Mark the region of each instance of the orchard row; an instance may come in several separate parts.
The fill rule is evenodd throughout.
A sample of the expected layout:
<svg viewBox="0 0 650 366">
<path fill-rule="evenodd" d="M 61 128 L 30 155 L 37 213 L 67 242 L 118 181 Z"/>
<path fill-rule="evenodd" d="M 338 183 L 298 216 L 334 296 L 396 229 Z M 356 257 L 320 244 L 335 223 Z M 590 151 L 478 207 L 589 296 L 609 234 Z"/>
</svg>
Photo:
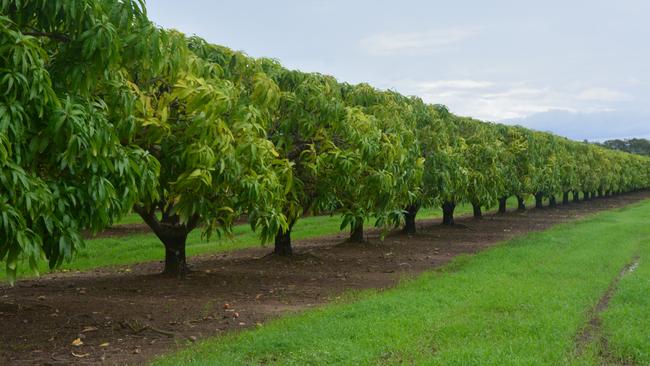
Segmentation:
<svg viewBox="0 0 650 366">
<path fill-rule="evenodd" d="M 7 0 L 0 2 L 0 256 L 11 277 L 24 260 L 34 269 L 43 257 L 54 267 L 71 257 L 83 242 L 80 231 L 100 231 L 131 210 L 139 214 L 166 247 L 165 273 L 181 276 L 186 270 L 185 243 L 188 233 L 197 228 L 207 235 L 228 233 L 237 219 L 245 216 L 264 242 L 274 240 L 277 255 L 291 255 L 291 228 L 303 214 L 342 214 L 341 228 L 350 227 L 352 239 L 362 241 L 364 221 L 385 228 L 404 225 L 407 232 L 415 231 L 415 218 L 420 207 L 442 206 L 445 224 L 453 224 L 453 208 L 460 203 L 472 203 L 475 215 L 499 202 L 504 211 L 506 198 L 535 196 L 539 206 L 546 197 L 553 204 L 561 198 L 603 195 L 645 188 L 650 185 L 650 159 L 519 127 L 484 122 L 452 114 L 444 107 L 365 84 L 351 85 L 325 75 L 288 70 L 273 59 L 257 59 L 176 31 L 161 29 L 148 20 L 143 3 L 131 0 Z"/>
</svg>

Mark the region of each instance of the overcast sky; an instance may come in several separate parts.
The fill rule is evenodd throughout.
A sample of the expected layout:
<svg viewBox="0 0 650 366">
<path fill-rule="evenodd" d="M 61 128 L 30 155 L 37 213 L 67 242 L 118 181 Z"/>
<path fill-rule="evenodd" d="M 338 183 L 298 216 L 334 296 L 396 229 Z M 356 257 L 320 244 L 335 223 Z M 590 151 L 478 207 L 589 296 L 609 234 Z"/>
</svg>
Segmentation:
<svg viewBox="0 0 650 366">
<path fill-rule="evenodd" d="M 638 0 L 601 1 L 556 0 L 534 1 L 409 1 L 331 0 L 261 1 L 149 0 L 147 6 L 150 18 L 161 26 L 200 36 L 212 43 L 221 44 L 256 57 L 264 56 L 278 59 L 286 67 L 329 74 L 350 83 L 367 82 L 379 88 L 396 90 L 404 94 L 421 96 L 426 102 L 446 104 L 454 113 L 492 121 L 518 123 L 538 129 L 548 130 L 576 139 L 600 139 L 650 135 L 650 1 Z"/>
</svg>

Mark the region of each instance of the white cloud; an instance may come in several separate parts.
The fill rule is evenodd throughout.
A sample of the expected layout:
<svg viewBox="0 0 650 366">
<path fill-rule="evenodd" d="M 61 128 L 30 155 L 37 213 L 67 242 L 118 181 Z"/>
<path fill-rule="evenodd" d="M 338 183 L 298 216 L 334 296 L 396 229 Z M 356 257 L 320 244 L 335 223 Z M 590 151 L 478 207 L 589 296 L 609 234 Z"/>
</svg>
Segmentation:
<svg viewBox="0 0 650 366">
<path fill-rule="evenodd" d="M 629 100 L 630 98 L 628 95 L 619 91 L 602 87 L 593 87 L 582 90 L 576 97 L 578 100 L 596 101 L 612 102 Z"/>
<path fill-rule="evenodd" d="M 361 47 L 371 53 L 378 54 L 392 54 L 407 51 L 425 52 L 432 51 L 461 42 L 479 33 L 478 28 L 472 27 L 451 27 L 418 32 L 388 33 L 380 33 L 369 36 L 360 40 Z"/>
<path fill-rule="evenodd" d="M 405 79 L 393 82 L 390 86 L 406 94 L 417 95 L 427 102 L 445 104 L 456 114 L 475 117 L 484 120 L 497 121 L 513 119 L 521 119 L 533 114 L 554 110 L 562 110 L 574 112 L 589 113 L 610 111 L 617 110 L 619 103 L 629 100 L 629 96 L 621 92 L 603 87 L 569 84 L 560 87 L 536 86 L 524 81 L 512 82 L 497 82 L 489 80 L 457 79 L 423 81 Z"/>
<path fill-rule="evenodd" d="M 526 86 L 525 83 L 498 83 L 482 80 L 462 79 L 423 81 L 418 82 L 403 80 L 397 88 L 405 93 L 419 95 L 425 102 L 446 104 L 455 113 L 493 121 L 521 117 L 555 108 L 567 109 L 571 107 L 564 102 L 564 98 L 545 88 L 535 88 Z"/>
<path fill-rule="evenodd" d="M 486 88 L 493 85 L 493 83 L 485 81 L 472 80 L 466 79 L 459 80 L 445 80 L 425 82 L 416 85 L 417 88 L 424 90 L 447 89 L 479 89 Z"/>
<path fill-rule="evenodd" d="M 482 95 L 483 98 L 491 99 L 510 98 L 518 98 L 527 97 L 542 96 L 549 93 L 548 89 L 529 88 L 521 87 L 514 87 L 510 89 L 501 90 L 497 92 L 491 93 L 487 93 Z"/>
</svg>

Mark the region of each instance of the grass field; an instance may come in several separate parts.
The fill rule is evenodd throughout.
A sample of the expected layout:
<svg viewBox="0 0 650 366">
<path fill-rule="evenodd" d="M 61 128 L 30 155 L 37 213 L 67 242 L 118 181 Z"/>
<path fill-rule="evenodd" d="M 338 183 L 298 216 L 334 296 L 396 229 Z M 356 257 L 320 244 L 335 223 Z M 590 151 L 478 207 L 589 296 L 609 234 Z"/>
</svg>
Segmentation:
<svg viewBox="0 0 650 366">
<path fill-rule="evenodd" d="M 604 314 L 604 331 L 616 356 L 648 365 L 648 349 L 650 270 L 647 259 L 650 254 L 650 201 L 622 209 L 601 213 L 584 220 L 560 225 L 543 232 L 532 233 L 471 257 L 460 257 L 440 270 L 428 273 L 386 291 L 350 294 L 344 302 L 271 322 L 258 329 L 199 342 L 180 352 L 157 360 L 156 365 L 229 365 L 252 364 L 279 365 L 314 365 L 337 364 L 362 365 L 424 364 L 439 365 L 595 365 L 606 363 L 595 345 L 586 345 L 587 352 L 577 353 L 577 335 L 589 320 L 591 311 L 622 268 L 636 256 L 642 257 L 639 268 L 622 280 L 609 308 Z"/>
<path fill-rule="evenodd" d="M 153 233 L 136 234 L 120 237 L 109 237 L 86 240 L 86 246 L 81 248 L 72 262 L 64 264 L 59 270 L 67 271 L 74 270 L 85 270 L 151 261 L 162 260 L 164 256 L 163 246 L 157 237 Z M 251 230 L 249 225 L 243 224 L 234 228 L 232 237 L 220 237 L 214 236 L 207 240 L 202 238 L 199 230 L 195 230 L 189 235 L 187 243 L 187 256 L 193 256 L 261 246 L 260 240 L 256 233 Z M 297 240 L 335 234 L 340 232 L 341 216 L 320 216 L 306 217 L 299 220 L 292 231 L 292 239 Z M 418 215 L 418 219 L 434 218 L 443 215 L 439 209 L 422 209 Z M 133 224 L 142 222 L 139 216 L 131 214 L 120 220 L 117 224 Z M 27 270 L 26 264 L 19 267 L 19 278 L 33 277 L 35 274 Z M 456 216 L 471 213 L 471 205 L 460 205 L 456 210 Z M 39 273 L 45 273 L 49 271 L 46 261 L 42 260 L 40 264 Z M 509 202 L 510 208 L 517 207 L 514 199 Z M 0 274 L 0 281 L 6 277 L 3 270 Z"/>
<path fill-rule="evenodd" d="M 607 309 L 602 313 L 603 328 L 600 335 L 607 340 L 607 347 L 603 347 L 603 342 L 597 342 L 594 348 L 604 354 L 611 359 L 624 361 L 622 363 L 628 365 L 650 365 L 650 237 L 646 236 L 644 240 L 644 245 L 640 245 L 638 267 L 632 267 L 630 272 L 621 279 Z M 645 222 L 650 226 L 650 221 Z"/>
</svg>

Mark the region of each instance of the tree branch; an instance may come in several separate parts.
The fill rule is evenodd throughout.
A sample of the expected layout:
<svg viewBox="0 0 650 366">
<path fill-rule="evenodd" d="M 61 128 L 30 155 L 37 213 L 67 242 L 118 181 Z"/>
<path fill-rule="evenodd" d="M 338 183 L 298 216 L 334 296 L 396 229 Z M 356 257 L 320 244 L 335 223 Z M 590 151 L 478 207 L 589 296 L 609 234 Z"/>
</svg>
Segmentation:
<svg viewBox="0 0 650 366">
<path fill-rule="evenodd" d="M 136 205 L 133 209 L 157 235 L 159 234 L 161 229 L 160 224 L 157 220 L 155 216 L 155 209 L 153 208 L 148 211 L 145 207 Z"/>
<path fill-rule="evenodd" d="M 200 215 L 196 214 L 194 214 L 189 220 L 186 225 L 186 229 L 188 233 L 192 231 L 195 227 L 196 228 L 200 221 Z"/>
</svg>

